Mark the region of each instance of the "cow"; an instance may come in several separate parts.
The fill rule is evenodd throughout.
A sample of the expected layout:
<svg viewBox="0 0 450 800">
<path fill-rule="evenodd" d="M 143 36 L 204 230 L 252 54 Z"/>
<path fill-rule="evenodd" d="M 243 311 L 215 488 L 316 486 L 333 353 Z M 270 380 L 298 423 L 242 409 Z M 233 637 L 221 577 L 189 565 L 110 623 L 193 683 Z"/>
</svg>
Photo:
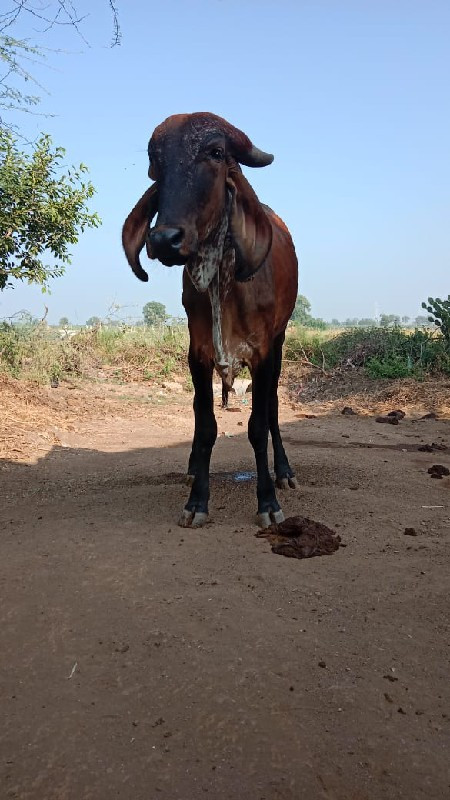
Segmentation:
<svg viewBox="0 0 450 800">
<path fill-rule="evenodd" d="M 191 491 L 178 523 L 183 527 L 202 527 L 208 519 L 210 457 L 217 435 L 217 423 L 214 415 L 212 380 L 214 368 L 222 379 L 224 404 L 235 378 L 244 365 L 249 368 L 252 379 L 252 409 L 248 426 L 248 435 L 256 459 L 258 522 L 264 528 L 284 520 L 268 465 L 268 433 L 270 429 L 274 453 L 274 468 L 277 488 L 297 488 L 297 482 L 286 455 L 279 430 L 277 393 L 285 331 L 297 298 L 297 260 L 291 236 L 284 222 L 267 206 L 261 204 L 239 166 L 264 167 L 273 162 L 273 156 L 258 149 L 244 133 L 220 117 L 208 112 L 172 115 L 155 129 L 148 145 L 150 186 L 127 217 L 122 230 L 123 247 L 130 266 L 139 280 L 148 281 L 139 256 L 145 244 L 149 259 L 157 259 L 167 266 L 184 265 L 182 303 L 187 313 L 190 341 L 188 360 L 194 388 L 195 429 L 188 468 Z"/>
</svg>

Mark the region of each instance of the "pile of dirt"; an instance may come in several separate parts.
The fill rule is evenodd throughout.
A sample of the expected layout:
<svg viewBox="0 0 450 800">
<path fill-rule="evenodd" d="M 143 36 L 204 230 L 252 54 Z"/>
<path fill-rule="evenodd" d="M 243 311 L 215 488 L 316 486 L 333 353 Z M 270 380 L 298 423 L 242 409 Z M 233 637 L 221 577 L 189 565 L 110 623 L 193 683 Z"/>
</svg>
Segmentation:
<svg viewBox="0 0 450 800">
<path fill-rule="evenodd" d="M 288 557 L 301 559 L 333 554 L 342 546 L 341 537 L 328 527 L 306 517 L 295 516 L 289 518 L 278 524 L 273 524 L 266 529 L 258 531 L 255 535 L 259 538 L 265 538 L 270 542 L 273 553 Z"/>
<path fill-rule="evenodd" d="M 2 411 L 0 418 L 0 458 L 15 460 L 27 459 L 40 450 L 48 450 L 49 446 L 61 444 L 57 431 L 72 431 L 77 422 L 94 418 L 103 419 L 123 411 L 125 403 L 113 395 L 108 387 L 96 384 L 83 384 L 79 386 L 61 382 L 54 388 L 27 381 L 17 380 L 5 375 L 0 375 L 0 404 Z"/>
<path fill-rule="evenodd" d="M 300 377 L 292 371 L 286 376 L 291 399 L 298 404 L 301 411 L 303 407 L 312 408 L 319 413 L 327 413 L 337 410 L 342 411 L 342 406 L 348 406 L 360 414 L 384 413 L 394 407 L 402 408 L 406 406 L 413 413 L 422 414 L 431 410 L 440 417 L 450 418 L 450 378 L 436 378 L 418 381 L 412 379 L 390 380 L 376 380 L 369 378 L 361 369 L 337 369 L 327 374 L 309 373 Z"/>
</svg>

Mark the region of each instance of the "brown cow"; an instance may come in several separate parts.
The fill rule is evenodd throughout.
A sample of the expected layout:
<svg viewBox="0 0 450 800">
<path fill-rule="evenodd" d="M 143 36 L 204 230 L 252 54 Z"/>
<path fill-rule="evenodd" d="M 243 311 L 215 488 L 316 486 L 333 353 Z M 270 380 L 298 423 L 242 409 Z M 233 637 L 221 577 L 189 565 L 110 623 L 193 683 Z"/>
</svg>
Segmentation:
<svg viewBox="0 0 450 800">
<path fill-rule="evenodd" d="M 188 470 L 192 483 L 191 493 L 180 520 L 182 527 L 203 526 L 208 516 L 210 456 L 218 433 L 213 407 L 212 375 L 215 367 L 222 379 L 225 397 L 241 367 L 247 364 L 252 376 L 252 410 L 247 433 L 255 453 L 257 472 L 257 492 L 259 523 L 263 526 L 284 519 L 269 471 L 267 449 L 269 428 L 272 437 L 276 483 L 280 488 L 295 488 L 297 484 L 285 453 L 279 429 L 277 391 L 286 326 L 293 310 L 297 294 L 297 259 L 288 228 L 271 209 L 261 204 L 238 164 L 260 168 L 271 163 L 274 157 L 254 147 L 246 135 L 218 116 L 208 113 L 172 115 L 155 129 L 149 144 L 149 176 L 155 181 L 132 210 L 123 227 L 123 245 L 128 261 L 137 277 L 145 281 L 149 278 L 139 262 L 139 255 L 145 243 L 149 258 L 158 258 L 165 266 L 183 265 L 183 304 L 187 314 L 190 334 L 189 362 L 194 388 L 195 430 Z M 149 227 L 157 213 L 156 226 Z"/>
</svg>

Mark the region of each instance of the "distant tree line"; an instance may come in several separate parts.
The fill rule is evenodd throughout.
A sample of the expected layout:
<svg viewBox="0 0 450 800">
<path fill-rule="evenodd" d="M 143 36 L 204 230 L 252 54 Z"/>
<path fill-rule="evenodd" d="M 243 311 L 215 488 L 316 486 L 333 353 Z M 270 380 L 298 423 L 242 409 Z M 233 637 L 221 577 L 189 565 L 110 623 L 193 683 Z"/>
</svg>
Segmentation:
<svg viewBox="0 0 450 800">
<path fill-rule="evenodd" d="M 365 328 L 378 327 L 387 328 L 400 327 L 431 328 L 435 325 L 439 327 L 446 337 L 450 328 L 450 299 L 446 301 L 428 299 L 428 303 L 433 303 L 432 307 L 422 304 L 425 309 L 433 308 L 433 316 L 418 315 L 414 318 L 392 314 L 380 314 L 379 318 L 359 317 L 348 318 L 341 320 L 334 318 L 329 322 L 311 315 L 311 302 L 303 295 L 299 295 L 290 321 L 309 328 L 319 330 L 325 330 L 329 328 Z M 185 318 L 174 317 L 168 314 L 165 305 L 157 301 L 149 301 L 142 307 L 142 320 L 133 320 L 132 324 L 150 327 L 165 325 L 174 325 L 185 324 Z M 125 319 L 115 318 L 109 314 L 105 318 L 93 315 L 87 319 L 85 325 L 91 328 L 103 325 L 110 327 L 116 327 L 126 324 Z M 20 324 L 37 324 L 40 320 L 34 320 L 28 312 L 21 312 L 20 319 L 15 320 Z M 73 326 L 66 315 L 59 319 L 59 327 L 66 327 Z M 75 322 L 76 327 L 80 324 Z"/>
<path fill-rule="evenodd" d="M 311 302 L 303 295 L 298 295 L 295 307 L 291 317 L 291 321 L 306 327 L 319 330 L 323 330 L 329 328 L 345 328 L 396 327 L 400 326 L 405 327 L 432 327 L 432 323 L 428 316 L 420 315 L 414 318 L 405 315 L 387 314 L 383 313 L 377 318 L 371 318 L 365 317 L 361 318 L 355 317 L 342 320 L 335 318 L 328 322 L 320 318 L 314 317 L 311 313 Z"/>
</svg>

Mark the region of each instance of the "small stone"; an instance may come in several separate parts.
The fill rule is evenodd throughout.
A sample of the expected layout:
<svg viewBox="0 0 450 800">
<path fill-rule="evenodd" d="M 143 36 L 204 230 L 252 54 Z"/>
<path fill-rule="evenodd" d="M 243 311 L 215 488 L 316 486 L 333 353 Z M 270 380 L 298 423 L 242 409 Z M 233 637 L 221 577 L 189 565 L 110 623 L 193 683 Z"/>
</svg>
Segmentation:
<svg viewBox="0 0 450 800">
<path fill-rule="evenodd" d="M 412 527 L 406 527 L 404 531 L 404 535 L 413 536 L 417 536 L 418 534 L 416 530 Z"/>
</svg>

